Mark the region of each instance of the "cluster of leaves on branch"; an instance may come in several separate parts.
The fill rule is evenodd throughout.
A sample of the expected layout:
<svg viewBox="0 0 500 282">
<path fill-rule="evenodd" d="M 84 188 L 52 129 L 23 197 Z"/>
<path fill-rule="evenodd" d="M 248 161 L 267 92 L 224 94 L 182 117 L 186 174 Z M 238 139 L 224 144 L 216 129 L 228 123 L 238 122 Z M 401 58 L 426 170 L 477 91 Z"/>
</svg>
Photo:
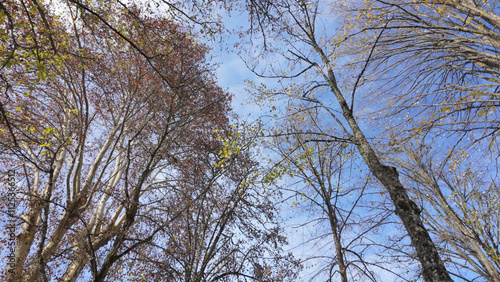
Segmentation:
<svg viewBox="0 0 500 282">
<path fill-rule="evenodd" d="M 217 86 L 211 67 L 205 60 L 208 49 L 191 38 L 190 31 L 171 19 L 160 16 L 146 16 L 148 10 L 137 6 L 123 7 L 120 2 L 109 1 L 82 3 L 77 1 L 59 2 L 62 12 L 51 8 L 43 1 L 8 1 L 0 5 L 2 81 L 0 140 L 2 170 L 13 169 L 18 171 L 19 201 L 14 269 L 4 265 L 1 279 L 8 281 L 62 280 L 69 281 L 91 276 L 96 282 L 111 279 L 198 281 L 212 280 L 293 278 L 299 266 L 292 256 L 282 253 L 281 246 L 287 242 L 277 225 L 271 198 L 262 197 L 257 163 L 251 153 L 253 133 L 230 127 L 230 95 Z"/>
</svg>

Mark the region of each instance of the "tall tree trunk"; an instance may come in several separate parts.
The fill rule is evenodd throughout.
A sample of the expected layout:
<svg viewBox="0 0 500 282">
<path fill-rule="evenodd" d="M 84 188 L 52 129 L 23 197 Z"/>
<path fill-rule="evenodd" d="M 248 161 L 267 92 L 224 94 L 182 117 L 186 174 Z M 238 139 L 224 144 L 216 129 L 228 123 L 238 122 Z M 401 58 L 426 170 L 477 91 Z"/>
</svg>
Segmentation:
<svg viewBox="0 0 500 282">
<path fill-rule="evenodd" d="M 337 260 L 341 277 L 341 282 L 348 282 L 347 275 L 347 268 L 344 259 L 344 254 L 342 250 L 342 246 L 341 235 L 339 231 L 338 224 L 338 219 L 335 211 L 331 203 L 327 197 L 326 191 L 322 186 L 323 193 L 325 193 L 325 202 L 327 206 L 329 220 L 335 245 Z"/>
<path fill-rule="evenodd" d="M 388 192 L 395 207 L 395 212 L 401 219 L 407 231 L 422 267 L 422 274 L 425 281 L 434 281 L 438 282 L 453 281 L 449 275 L 429 234 L 425 228 L 420 217 L 420 210 L 416 204 L 410 199 L 405 189 L 399 179 L 399 175 L 396 168 L 383 165 L 380 161 L 373 148 L 360 128 L 337 84 L 333 69 L 327 57 L 315 40 L 312 31 L 310 34 L 311 44 L 316 51 L 320 56 L 327 71 L 326 73 L 318 67 L 327 81 L 341 108 L 344 117 L 352 131 L 352 137 L 360 154 L 372 173 L 382 184 Z"/>
</svg>

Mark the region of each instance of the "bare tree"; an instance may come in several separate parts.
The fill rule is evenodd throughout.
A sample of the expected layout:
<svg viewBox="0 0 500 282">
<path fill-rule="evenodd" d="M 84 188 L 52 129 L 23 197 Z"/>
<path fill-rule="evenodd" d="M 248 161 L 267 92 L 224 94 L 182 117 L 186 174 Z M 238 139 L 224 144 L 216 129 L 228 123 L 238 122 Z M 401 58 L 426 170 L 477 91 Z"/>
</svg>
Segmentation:
<svg viewBox="0 0 500 282">
<path fill-rule="evenodd" d="M 456 277 L 469 281 L 477 277 L 481 277 L 491 281 L 498 281 L 499 274 L 498 249 L 498 210 L 496 204 L 499 198 L 496 182 L 489 178 L 490 173 L 480 166 L 477 166 L 478 160 L 470 156 L 463 158 L 466 153 L 454 155 L 446 162 L 440 161 L 428 148 L 407 145 L 402 147 L 403 153 L 398 157 L 393 157 L 393 162 L 400 167 L 405 181 L 422 205 L 429 207 L 424 209 L 423 216 L 429 229 L 438 239 L 438 247 L 440 252 L 450 265 L 450 271 Z"/>
<path fill-rule="evenodd" d="M 290 115 L 282 125 L 276 129 L 271 148 L 278 153 L 281 159 L 269 175 L 269 181 L 287 174 L 291 179 L 283 184 L 276 183 L 279 190 L 286 194 L 290 194 L 285 202 L 291 205 L 291 209 L 311 214 L 311 222 L 298 224 L 302 227 L 307 224 L 312 229 L 318 230 L 317 238 L 307 239 L 308 242 L 301 242 L 306 249 L 312 243 L 318 247 L 317 254 L 305 259 L 325 261 L 324 266 L 319 267 L 314 279 L 324 276 L 330 281 L 338 279 L 342 281 L 361 280 L 377 281 L 377 272 L 383 271 L 394 272 L 384 268 L 383 263 L 374 258 L 385 249 L 376 244 L 368 244 L 362 243 L 374 240 L 381 226 L 389 223 L 390 211 L 377 208 L 383 200 L 377 192 L 368 192 L 367 186 L 370 181 L 370 175 L 361 173 L 353 178 L 352 172 L 357 163 L 353 145 L 332 142 L 319 124 L 325 122 L 318 117 L 314 102 L 309 110 L 303 103 L 292 106 L 301 110 Z M 325 252 L 326 247 L 318 248 L 324 244 L 336 251 L 332 256 Z M 321 232 L 321 224 L 326 224 L 329 230 L 325 234 Z M 379 202 L 376 208 L 370 204 L 378 197 Z M 325 243 L 331 241 L 333 246 Z"/>
<path fill-rule="evenodd" d="M 369 66 L 366 70 L 368 79 L 366 83 L 374 97 L 385 99 L 389 103 L 383 111 L 377 110 L 376 117 L 386 126 L 388 139 L 386 160 L 401 168 L 405 175 L 405 184 L 426 209 L 423 215 L 438 244 L 439 250 L 446 259 L 456 277 L 469 281 L 479 276 L 492 282 L 498 279 L 498 252 L 496 234 L 499 228 L 495 222 L 498 179 L 497 161 L 498 157 L 498 76 L 498 3 L 493 1 L 370 1 L 357 7 L 353 7 L 349 15 L 351 19 L 358 17 L 359 21 L 348 38 L 353 41 L 351 51 L 365 52 L 364 59 L 356 67 L 363 67 L 366 57 L 370 54 Z M 378 47 L 371 54 L 369 45 L 376 43 Z M 483 218 L 491 218 L 493 221 L 483 222 Z M 374 38 L 373 32 L 382 34 Z"/>
<path fill-rule="evenodd" d="M 321 14 L 320 10 L 322 3 L 315 1 L 282 1 L 276 2 L 254 1 L 250 13 L 254 18 L 254 22 L 260 27 L 264 27 L 264 32 L 267 36 L 274 31 L 274 40 L 289 49 L 281 53 L 283 57 L 289 60 L 292 70 L 296 69 L 295 74 L 287 74 L 280 70 L 278 66 L 273 66 L 272 70 L 279 70 L 272 74 L 282 79 L 302 77 L 307 77 L 303 90 L 286 89 L 284 93 L 291 92 L 299 99 L 307 98 L 329 114 L 343 134 L 347 136 L 347 140 L 355 144 L 358 151 L 373 175 L 382 183 L 389 195 L 394 205 L 394 211 L 400 218 L 407 231 L 422 267 L 422 275 L 426 281 L 452 281 L 428 232 L 425 228 L 420 215 L 421 211 L 415 202 L 411 200 L 406 190 L 401 182 L 396 168 L 382 164 L 378 155 L 358 123 L 359 118 L 355 114 L 354 102 L 356 98 L 355 93 L 357 85 L 352 86 L 350 95 L 346 95 L 342 92 L 337 79 L 342 76 L 337 75 L 341 70 L 337 71 L 333 62 L 335 47 L 325 40 L 322 34 L 324 30 L 318 29 L 317 23 Z M 270 45 L 268 50 L 274 55 L 279 54 L 280 49 Z M 328 103 L 328 99 L 323 95 L 321 99 L 314 95 L 330 94 L 335 102 Z M 265 95 L 274 96 L 282 92 L 265 91 Z M 335 137 L 331 141 L 341 141 L 346 138 Z M 329 91 L 321 91 L 320 87 L 323 87 Z M 279 51 L 274 52 L 273 47 Z M 351 103 L 347 104 L 350 97 Z"/>
</svg>

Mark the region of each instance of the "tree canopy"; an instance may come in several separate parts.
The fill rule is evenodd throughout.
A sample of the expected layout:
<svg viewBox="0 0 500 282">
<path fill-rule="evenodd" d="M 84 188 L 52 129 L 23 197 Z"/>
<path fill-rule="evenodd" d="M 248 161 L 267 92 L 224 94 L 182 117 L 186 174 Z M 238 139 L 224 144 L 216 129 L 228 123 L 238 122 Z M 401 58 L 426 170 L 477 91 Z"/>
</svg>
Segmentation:
<svg viewBox="0 0 500 282">
<path fill-rule="evenodd" d="M 180 1 L 150 0 L 146 1 L 8 0 L 0 2 L 0 176 L 4 179 L 1 224 L 6 236 L 0 249 L 6 263 L 1 268 L 4 281 L 303 281 L 500 281 L 498 157 L 499 115 L 499 3 L 494 0 L 404 0 L 326 1 L 320 0 Z M 243 93 L 230 93 L 218 85 L 211 56 L 232 31 L 240 35 L 233 48 L 258 80 L 245 82 L 262 114 L 259 120 L 245 120 L 231 104 Z M 230 26 L 236 16 L 243 27 Z"/>
</svg>

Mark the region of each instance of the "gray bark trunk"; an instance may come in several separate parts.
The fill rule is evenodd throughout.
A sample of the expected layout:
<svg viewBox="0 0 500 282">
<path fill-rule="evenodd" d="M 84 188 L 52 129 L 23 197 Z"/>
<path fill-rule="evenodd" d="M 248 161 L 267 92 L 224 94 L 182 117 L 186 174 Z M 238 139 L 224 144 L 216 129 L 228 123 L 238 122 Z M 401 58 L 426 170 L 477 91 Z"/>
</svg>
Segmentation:
<svg viewBox="0 0 500 282">
<path fill-rule="evenodd" d="M 352 131 L 352 137 L 360 154 L 372 173 L 382 184 L 386 189 L 390 196 L 395 208 L 395 212 L 400 218 L 407 231 L 422 267 L 422 274 L 425 281 L 442 282 L 453 281 L 449 275 L 441 258 L 420 217 L 420 210 L 416 204 L 410 199 L 405 189 L 401 183 L 396 168 L 383 165 L 360 128 L 337 84 L 333 69 L 329 62 L 328 58 L 311 35 L 311 44 L 320 56 L 327 72 L 325 73 L 320 67 L 319 69 L 328 83 L 340 106 L 344 117 Z"/>
</svg>

